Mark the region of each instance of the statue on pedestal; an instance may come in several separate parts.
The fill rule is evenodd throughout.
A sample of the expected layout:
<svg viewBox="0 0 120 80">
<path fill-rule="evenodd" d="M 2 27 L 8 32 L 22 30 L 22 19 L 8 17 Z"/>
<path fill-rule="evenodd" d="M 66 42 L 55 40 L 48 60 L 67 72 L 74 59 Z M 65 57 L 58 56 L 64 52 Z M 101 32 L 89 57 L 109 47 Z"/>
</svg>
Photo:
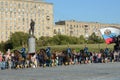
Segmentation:
<svg viewBox="0 0 120 80">
<path fill-rule="evenodd" d="M 36 46 L 35 41 L 34 30 L 35 22 L 31 19 L 30 27 L 29 32 L 28 45 L 28 53 L 31 54 L 35 54 L 35 44 Z"/>
</svg>

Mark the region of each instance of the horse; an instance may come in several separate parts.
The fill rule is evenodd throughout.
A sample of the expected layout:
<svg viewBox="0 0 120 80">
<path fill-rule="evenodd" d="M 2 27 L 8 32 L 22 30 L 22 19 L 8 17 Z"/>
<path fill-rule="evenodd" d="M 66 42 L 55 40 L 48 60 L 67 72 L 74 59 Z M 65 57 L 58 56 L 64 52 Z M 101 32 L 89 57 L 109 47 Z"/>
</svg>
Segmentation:
<svg viewBox="0 0 120 80">
<path fill-rule="evenodd" d="M 37 53 L 37 58 L 40 65 L 41 66 L 45 67 L 47 62 L 49 59 L 46 53 L 46 50 L 42 48 L 43 49 L 39 49 L 39 51 Z"/>
<path fill-rule="evenodd" d="M 56 63 L 57 57 L 57 56 L 55 52 L 53 52 L 51 56 L 52 63 L 52 67 L 53 66 L 59 65 Z"/>
<path fill-rule="evenodd" d="M 15 63 L 15 68 L 21 68 L 25 67 L 25 58 L 23 58 L 20 51 L 18 50 L 14 50 Z"/>
<path fill-rule="evenodd" d="M 69 65 L 70 63 L 71 56 L 68 55 L 66 50 L 63 50 L 61 56 L 62 54 L 63 60 L 63 64 L 65 65 Z"/>
</svg>

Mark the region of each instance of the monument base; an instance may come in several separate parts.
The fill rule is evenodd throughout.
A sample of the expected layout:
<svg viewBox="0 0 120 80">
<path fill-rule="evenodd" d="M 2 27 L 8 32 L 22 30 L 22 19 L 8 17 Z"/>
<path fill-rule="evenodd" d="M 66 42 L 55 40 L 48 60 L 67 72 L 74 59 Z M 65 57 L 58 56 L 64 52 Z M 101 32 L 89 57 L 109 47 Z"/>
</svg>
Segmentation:
<svg viewBox="0 0 120 80">
<path fill-rule="evenodd" d="M 35 49 L 35 37 L 34 36 L 30 36 L 28 39 L 28 54 L 35 54 L 36 50 Z"/>
</svg>

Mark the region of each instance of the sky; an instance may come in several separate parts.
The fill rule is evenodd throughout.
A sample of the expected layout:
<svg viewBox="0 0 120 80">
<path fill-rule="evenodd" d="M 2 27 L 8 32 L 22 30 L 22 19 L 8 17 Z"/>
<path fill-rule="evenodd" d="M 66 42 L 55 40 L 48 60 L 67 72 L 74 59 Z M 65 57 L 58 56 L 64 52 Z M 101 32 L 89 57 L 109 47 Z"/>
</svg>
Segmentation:
<svg viewBox="0 0 120 80">
<path fill-rule="evenodd" d="M 85 22 L 96 22 L 103 23 L 116 24 L 120 24 L 120 0 L 45 0 L 46 2 L 53 3 L 54 9 L 53 7 L 54 11 L 54 21 L 56 22 L 62 20 L 73 20 Z"/>
</svg>

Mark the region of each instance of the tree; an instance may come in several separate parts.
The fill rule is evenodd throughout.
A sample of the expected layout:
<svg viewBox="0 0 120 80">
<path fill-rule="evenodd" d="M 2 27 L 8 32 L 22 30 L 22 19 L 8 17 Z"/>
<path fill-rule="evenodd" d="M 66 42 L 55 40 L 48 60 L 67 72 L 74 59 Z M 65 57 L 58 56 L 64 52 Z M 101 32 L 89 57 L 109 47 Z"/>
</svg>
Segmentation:
<svg viewBox="0 0 120 80">
<path fill-rule="evenodd" d="M 0 44 L 0 51 L 4 51 L 4 48 L 5 42 L 2 41 Z"/>
<path fill-rule="evenodd" d="M 14 32 L 16 33 L 12 33 L 10 36 L 10 40 L 9 41 L 13 46 L 13 48 L 21 46 L 24 44 L 24 45 L 27 44 L 28 40 L 27 42 L 29 35 L 29 34 L 21 32 Z"/>
<path fill-rule="evenodd" d="M 88 39 L 89 43 L 103 43 L 104 40 L 99 36 L 98 36 L 94 33 L 92 33 L 91 36 L 90 35 Z"/>
<path fill-rule="evenodd" d="M 53 36 L 53 37 L 52 41 L 57 45 L 61 45 L 63 40 L 63 43 L 67 41 L 66 40 L 67 36 L 61 35 L 57 35 Z"/>
<path fill-rule="evenodd" d="M 80 35 L 79 39 L 80 43 L 80 44 L 84 44 L 85 43 L 85 39 L 83 35 Z"/>
<path fill-rule="evenodd" d="M 6 52 L 8 49 L 13 49 L 13 44 L 8 40 L 4 45 L 4 47 L 3 47 Z"/>
<path fill-rule="evenodd" d="M 40 46 L 44 46 L 48 45 L 49 42 L 48 41 L 50 37 L 47 37 L 41 36 L 38 41 L 39 42 L 38 45 Z"/>
</svg>

